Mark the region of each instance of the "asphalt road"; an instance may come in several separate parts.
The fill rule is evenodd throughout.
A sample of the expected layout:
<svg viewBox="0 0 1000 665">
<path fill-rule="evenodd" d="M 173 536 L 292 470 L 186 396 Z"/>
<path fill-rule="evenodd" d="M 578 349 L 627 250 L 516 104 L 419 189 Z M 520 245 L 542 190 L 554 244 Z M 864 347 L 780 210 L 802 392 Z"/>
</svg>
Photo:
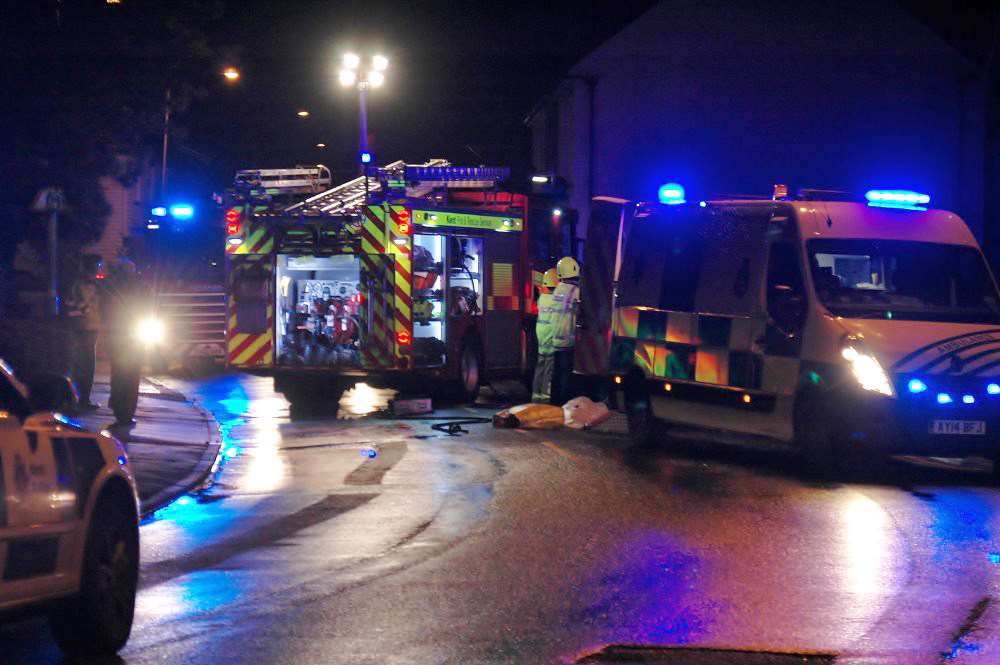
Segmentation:
<svg viewBox="0 0 1000 665">
<path fill-rule="evenodd" d="M 707 646 L 837 655 L 836 663 L 877 664 L 1000 663 L 1000 496 L 981 471 L 894 464 L 880 484 L 817 484 L 799 478 L 791 461 L 782 454 L 677 443 L 654 454 L 632 455 L 619 435 L 573 432 L 523 432 L 470 424 L 468 434 L 452 437 L 433 431 L 426 421 L 348 417 L 383 405 L 387 394 L 360 387 L 343 399 L 339 416 L 290 416 L 288 406 L 264 378 L 230 375 L 172 386 L 201 398 L 222 424 L 228 457 L 210 489 L 163 508 L 142 527 L 142 580 L 133 635 L 121 658 L 130 665 L 245 663 L 304 664 L 571 663 L 610 644 Z M 0 662 L 61 663 L 40 620 L 0 629 Z M 686 654 L 682 659 L 639 660 L 627 662 L 747 663 L 738 655 Z M 448 415 L 491 415 L 495 409 L 451 407 Z"/>
</svg>

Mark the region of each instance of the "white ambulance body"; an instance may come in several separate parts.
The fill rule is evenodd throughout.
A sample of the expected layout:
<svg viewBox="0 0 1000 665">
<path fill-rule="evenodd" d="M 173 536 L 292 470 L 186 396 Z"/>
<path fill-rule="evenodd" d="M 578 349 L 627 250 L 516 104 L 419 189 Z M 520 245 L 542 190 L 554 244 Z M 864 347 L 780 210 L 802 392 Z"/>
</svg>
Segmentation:
<svg viewBox="0 0 1000 665">
<path fill-rule="evenodd" d="M 975 238 L 957 214 L 920 207 L 926 198 L 912 193 L 868 193 L 872 203 L 818 199 L 816 192 L 802 200 L 721 200 L 692 205 L 648 205 L 601 197 L 595 200 L 584 260 L 576 365 L 578 373 L 610 378 L 622 387 L 632 435 L 641 443 L 648 442 L 662 423 L 714 433 L 721 437 L 794 445 L 815 465 L 870 463 L 872 455 L 903 454 L 998 457 L 1000 447 L 1000 294 Z"/>
</svg>

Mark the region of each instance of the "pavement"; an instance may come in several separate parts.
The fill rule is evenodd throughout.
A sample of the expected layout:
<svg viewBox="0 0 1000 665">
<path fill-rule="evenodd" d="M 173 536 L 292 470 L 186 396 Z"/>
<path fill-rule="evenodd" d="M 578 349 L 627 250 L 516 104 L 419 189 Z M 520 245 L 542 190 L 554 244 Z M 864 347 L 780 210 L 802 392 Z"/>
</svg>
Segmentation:
<svg viewBox="0 0 1000 665">
<path fill-rule="evenodd" d="M 136 417 L 137 423 L 132 429 L 113 428 L 109 430 L 126 446 L 131 468 L 137 480 L 143 514 L 148 515 L 204 482 L 216 464 L 221 444 L 217 423 L 209 412 L 177 390 L 171 389 L 155 378 L 142 378 Z M 107 366 L 99 366 L 90 399 L 101 407 L 97 411 L 78 414 L 76 418 L 95 431 L 110 428 L 115 418 L 107 407 L 110 388 Z"/>
<path fill-rule="evenodd" d="M 793 461 L 773 451 L 666 440 L 658 450 L 635 452 L 628 447 L 619 420 L 595 432 L 502 430 L 470 423 L 457 437 L 430 428 L 440 420 L 374 417 L 393 395 L 363 385 L 310 414 L 294 414 L 265 377 L 225 374 L 189 381 L 163 380 L 163 387 L 191 397 L 219 421 L 226 452 L 210 483 L 155 512 L 142 526 L 141 582 L 132 637 L 120 656 L 127 665 L 178 663 L 403 665 L 408 663 L 515 665 L 593 663 L 869 665 L 996 665 L 1000 660 L 1000 494 L 980 468 L 894 461 L 876 483 L 818 482 L 800 476 Z M 41 621 L 0 628 L 0 661 L 14 665 L 54 665 L 63 662 Z M 432 418 L 490 416 L 508 399 L 502 395 L 474 407 L 440 404 Z"/>
</svg>

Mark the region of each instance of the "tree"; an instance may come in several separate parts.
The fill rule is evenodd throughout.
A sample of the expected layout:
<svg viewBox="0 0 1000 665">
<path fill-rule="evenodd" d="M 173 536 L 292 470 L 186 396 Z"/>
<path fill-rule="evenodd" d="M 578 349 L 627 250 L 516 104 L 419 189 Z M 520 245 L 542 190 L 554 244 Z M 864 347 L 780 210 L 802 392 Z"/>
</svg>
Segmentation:
<svg viewBox="0 0 1000 665">
<path fill-rule="evenodd" d="M 0 146 L 0 277 L 11 265 L 17 244 L 26 238 L 42 249 L 45 234 L 35 232 L 33 215 L 26 210 L 37 190 L 56 185 L 64 190 L 69 210 L 61 217 L 60 240 L 68 256 L 100 238 L 110 209 L 99 186 L 101 177 L 114 176 L 129 185 L 143 162 L 154 158 L 162 126 L 166 90 L 170 89 L 174 114 L 183 109 L 217 75 L 218 61 L 206 35 L 221 15 L 221 3 L 174 0 L 168 3 L 132 1 L 119 4 L 53 1 L 21 4 L 5 13 L 2 37 L 6 48 L 4 97 L 0 100 L 0 126 L 7 132 Z"/>
</svg>

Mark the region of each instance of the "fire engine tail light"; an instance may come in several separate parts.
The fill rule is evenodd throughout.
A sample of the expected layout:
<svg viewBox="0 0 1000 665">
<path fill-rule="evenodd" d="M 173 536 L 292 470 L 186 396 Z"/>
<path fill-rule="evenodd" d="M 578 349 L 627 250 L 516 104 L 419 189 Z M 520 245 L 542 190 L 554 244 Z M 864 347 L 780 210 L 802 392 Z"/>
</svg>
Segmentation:
<svg viewBox="0 0 1000 665">
<path fill-rule="evenodd" d="M 399 331 L 396 335 L 396 340 L 399 345 L 409 345 L 411 342 L 411 334 L 407 331 Z"/>
<path fill-rule="evenodd" d="M 227 235 L 232 236 L 238 235 L 241 230 L 240 219 L 240 213 L 238 209 L 233 208 L 226 211 L 225 217 L 226 225 L 226 231 Z"/>
<path fill-rule="evenodd" d="M 402 235 L 410 235 L 412 231 L 411 222 L 411 215 L 409 209 L 403 209 L 397 213 L 397 223 L 398 233 Z"/>
</svg>

